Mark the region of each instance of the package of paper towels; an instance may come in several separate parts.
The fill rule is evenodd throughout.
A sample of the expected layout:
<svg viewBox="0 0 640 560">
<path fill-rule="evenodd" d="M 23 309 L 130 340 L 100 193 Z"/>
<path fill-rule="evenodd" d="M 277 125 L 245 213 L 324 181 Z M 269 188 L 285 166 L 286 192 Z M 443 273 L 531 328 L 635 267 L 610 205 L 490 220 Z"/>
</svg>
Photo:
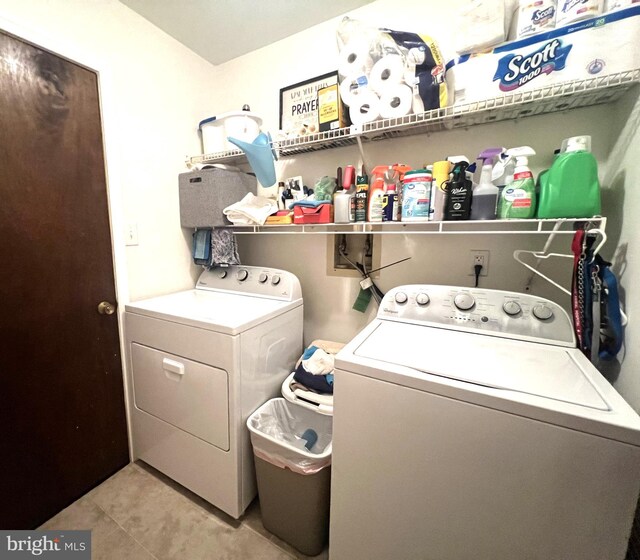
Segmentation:
<svg viewBox="0 0 640 560">
<path fill-rule="evenodd" d="M 340 94 L 344 104 L 348 106 L 352 123 L 357 125 L 381 118 L 396 118 L 448 105 L 444 60 L 437 44 L 430 36 L 382 28 L 377 30 L 345 16 L 338 29 Z"/>
<path fill-rule="evenodd" d="M 541 88 L 560 82 L 579 80 L 636 69 L 640 67 L 640 51 L 637 47 L 640 30 L 640 6 L 635 6 L 505 44 L 488 52 L 463 55 L 447 64 L 447 81 L 454 84 L 456 104 L 488 99 L 519 91 Z"/>
</svg>

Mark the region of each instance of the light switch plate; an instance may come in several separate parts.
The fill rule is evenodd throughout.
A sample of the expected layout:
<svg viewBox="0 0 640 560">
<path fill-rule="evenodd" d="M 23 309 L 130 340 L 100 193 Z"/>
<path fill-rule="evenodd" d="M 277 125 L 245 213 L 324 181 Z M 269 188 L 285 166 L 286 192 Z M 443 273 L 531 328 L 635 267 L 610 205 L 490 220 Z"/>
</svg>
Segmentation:
<svg viewBox="0 0 640 560">
<path fill-rule="evenodd" d="M 125 234 L 125 246 L 138 246 L 138 228 L 137 223 L 128 223 Z"/>
</svg>

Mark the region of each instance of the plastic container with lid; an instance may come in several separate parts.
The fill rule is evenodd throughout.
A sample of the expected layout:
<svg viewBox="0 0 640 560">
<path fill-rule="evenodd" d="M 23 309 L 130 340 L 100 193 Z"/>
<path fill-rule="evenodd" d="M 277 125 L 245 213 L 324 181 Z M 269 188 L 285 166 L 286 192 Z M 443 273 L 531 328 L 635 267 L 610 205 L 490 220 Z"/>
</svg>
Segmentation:
<svg viewBox="0 0 640 560">
<path fill-rule="evenodd" d="M 540 190 L 538 212 L 538 218 L 585 218 L 601 214 L 600 186 L 598 176 L 597 162 L 591 151 L 591 136 L 578 136 L 563 140 L 561 150 L 548 171 L 541 173 L 539 177 L 539 184 Z"/>
<path fill-rule="evenodd" d="M 262 119 L 256 114 L 246 110 L 225 113 L 202 120 L 199 124 L 199 129 L 202 139 L 203 154 L 209 154 L 238 149 L 234 145 L 227 141 L 227 137 L 231 136 L 242 141 L 251 142 L 258 136 L 262 123 Z"/>
<path fill-rule="evenodd" d="M 403 184 L 402 206 L 401 221 L 410 222 L 429 222 L 432 175 L 431 171 L 424 169 L 419 170 L 409 171 L 404 175 Z"/>
</svg>

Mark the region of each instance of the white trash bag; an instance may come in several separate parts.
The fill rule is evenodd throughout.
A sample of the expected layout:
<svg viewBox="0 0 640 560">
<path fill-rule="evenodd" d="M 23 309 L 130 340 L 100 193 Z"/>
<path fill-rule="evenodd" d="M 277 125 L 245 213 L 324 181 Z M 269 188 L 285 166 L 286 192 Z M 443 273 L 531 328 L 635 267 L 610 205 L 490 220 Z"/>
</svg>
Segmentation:
<svg viewBox="0 0 640 560">
<path fill-rule="evenodd" d="M 255 455 L 268 462 L 281 468 L 287 468 L 299 474 L 314 474 L 331 464 L 332 434 L 332 417 L 324 415 L 289 402 L 282 398 L 275 398 L 266 402 L 248 418 L 247 422 Z"/>
</svg>

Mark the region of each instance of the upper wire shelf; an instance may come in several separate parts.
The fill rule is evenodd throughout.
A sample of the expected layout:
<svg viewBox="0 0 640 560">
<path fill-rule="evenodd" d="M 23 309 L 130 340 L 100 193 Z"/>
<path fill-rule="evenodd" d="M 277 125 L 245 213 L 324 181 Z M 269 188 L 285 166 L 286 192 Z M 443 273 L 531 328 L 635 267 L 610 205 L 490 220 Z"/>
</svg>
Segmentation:
<svg viewBox="0 0 640 560">
<path fill-rule="evenodd" d="M 640 68 L 618 73 L 559 83 L 527 91 L 515 92 L 489 99 L 450 106 L 404 117 L 379 120 L 359 126 L 353 126 L 291 139 L 271 142 L 279 157 L 283 157 L 357 144 L 357 138 L 368 141 L 372 141 L 468 127 L 476 125 L 517 119 L 613 102 L 634 85 L 640 82 Z M 241 149 L 189 157 L 186 164 L 190 167 L 197 164 L 216 163 L 239 164 L 247 161 Z"/>
</svg>

